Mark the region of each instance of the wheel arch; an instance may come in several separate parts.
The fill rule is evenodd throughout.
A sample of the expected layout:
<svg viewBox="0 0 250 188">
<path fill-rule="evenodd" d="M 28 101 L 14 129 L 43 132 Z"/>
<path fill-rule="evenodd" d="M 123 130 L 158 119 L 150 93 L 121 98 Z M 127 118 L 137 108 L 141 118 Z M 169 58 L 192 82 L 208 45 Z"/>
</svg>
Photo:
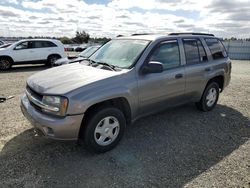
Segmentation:
<svg viewBox="0 0 250 188">
<path fill-rule="evenodd" d="M 127 125 L 128 124 L 132 123 L 131 122 L 132 117 L 131 110 L 128 100 L 124 97 L 116 97 L 118 98 L 114 98 L 110 99 L 95 103 L 88 107 L 84 114 L 84 118 L 83 118 L 79 133 L 79 137 L 82 131 L 84 131 L 84 126 L 87 122 L 90 117 L 91 114 L 96 112 L 98 110 L 105 107 L 114 107 L 119 109 L 120 110 L 121 110 L 125 117 Z"/>
<path fill-rule="evenodd" d="M 47 60 L 49 60 L 49 58 L 53 56 L 57 56 L 61 58 L 63 57 L 59 54 L 57 53 L 53 53 L 49 55 L 48 54 Z"/>
<path fill-rule="evenodd" d="M 14 61 L 12 57 L 7 55 L 0 55 L 0 59 L 3 58 L 7 58 L 11 60 L 11 63 L 15 62 Z"/>
<path fill-rule="evenodd" d="M 209 80 L 208 81 L 205 88 L 210 84 L 210 83 L 215 82 L 219 85 L 220 92 L 222 92 L 224 88 L 224 76 L 222 75 L 218 75 L 214 77 Z"/>
</svg>

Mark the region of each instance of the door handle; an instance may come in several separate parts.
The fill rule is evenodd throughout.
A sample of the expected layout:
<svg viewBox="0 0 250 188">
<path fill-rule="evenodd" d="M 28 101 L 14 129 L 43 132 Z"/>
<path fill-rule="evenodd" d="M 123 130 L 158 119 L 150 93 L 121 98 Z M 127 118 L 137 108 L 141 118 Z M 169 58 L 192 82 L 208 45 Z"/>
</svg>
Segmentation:
<svg viewBox="0 0 250 188">
<path fill-rule="evenodd" d="M 207 67 L 206 69 L 205 67 L 205 71 L 209 72 L 210 71 L 213 69 L 211 67 Z"/>
<path fill-rule="evenodd" d="M 179 79 L 183 77 L 183 74 L 176 74 L 175 77 L 177 79 Z"/>
</svg>

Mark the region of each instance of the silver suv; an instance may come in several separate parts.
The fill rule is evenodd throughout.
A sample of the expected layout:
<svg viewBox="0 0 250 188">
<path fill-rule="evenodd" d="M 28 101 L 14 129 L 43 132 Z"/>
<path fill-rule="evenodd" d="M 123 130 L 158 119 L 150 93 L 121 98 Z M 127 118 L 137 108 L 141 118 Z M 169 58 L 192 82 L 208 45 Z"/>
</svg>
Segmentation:
<svg viewBox="0 0 250 188">
<path fill-rule="evenodd" d="M 27 81 L 26 93 L 21 100 L 21 108 L 23 113 L 41 134 L 49 138 L 64 140 L 83 140 L 87 148 L 95 152 L 105 152 L 116 146 L 123 136 L 126 125 L 133 123 L 136 119 L 162 110 L 168 107 L 190 102 L 195 102 L 198 108 L 203 111 L 210 111 L 215 107 L 220 93 L 229 84 L 231 71 L 231 62 L 221 41 L 212 35 L 197 33 L 173 33 L 165 36 L 145 35 L 138 35 L 127 37 L 120 37 L 112 40 L 103 46 L 89 58 L 79 63 L 71 64 L 46 70 L 32 75 Z"/>
</svg>

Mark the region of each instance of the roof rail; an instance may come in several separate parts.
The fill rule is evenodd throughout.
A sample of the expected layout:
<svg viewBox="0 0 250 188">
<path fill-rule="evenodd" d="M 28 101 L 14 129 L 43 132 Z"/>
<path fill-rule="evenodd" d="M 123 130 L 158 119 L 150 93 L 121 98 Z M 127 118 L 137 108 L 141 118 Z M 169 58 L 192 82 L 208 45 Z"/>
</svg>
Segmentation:
<svg viewBox="0 0 250 188">
<path fill-rule="evenodd" d="M 144 35 L 150 35 L 150 33 L 134 33 L 136 34 L 131 34 L 131 36 L 135 36 Z"/>
<path fill-rule="evenodd" d="M 210 36 L 214 36 L 214 34 L 202 33 L 195 33 L 189 32 L 191 33 L 188 32 L 186 33 L 171 33 L 167 35 L 201 35 Z"/>
</svg>

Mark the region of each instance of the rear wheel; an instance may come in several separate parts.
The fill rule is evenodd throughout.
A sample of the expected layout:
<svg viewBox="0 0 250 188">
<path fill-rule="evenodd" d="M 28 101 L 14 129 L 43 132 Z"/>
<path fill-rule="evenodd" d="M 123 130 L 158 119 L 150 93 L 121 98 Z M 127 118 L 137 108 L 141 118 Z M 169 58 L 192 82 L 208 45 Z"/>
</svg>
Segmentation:
<svg viewBox="0 0 250 188">
<path fill-rule="evenodd" d="M 12 64 L 12 60 L 9 58 L 0 58 L 0 70 L 7 70 L 11 68 Z"/>
<path fill-rule="evenodd" d="M 55 61 L 61 58 L 59 55 L 50 55 L 47 60 L 47 61 L 46 65 L 49 66 L 53 67 L 55 62 L 57 62 Z"/>
<path fill-rule="evenodd" d="M 205 112 L 208 111 L 212 110 L 216 105 L 219 97 L 219 85 L 215 82 L 213 82 L 209 84 L 204 91 L 202 97 L 199 102 L 196 103 L 197 108 L 200 110 Z"/>
<path fill-rule="evenodd" d="M 121 139 L 124 133 L 126 125 L 126 121 L 124 115 L 119 109 L 112 107 L 104 107 L 91 114 L 91 117 L 87 117 L 86 126 L 84 130 L 82 131 L 80 136 L 83 140 L 88 150 L 93 151 L 97 153 L 105 152 L 110 150 L 114 148 L 118 143 Z"/>
</svg>

